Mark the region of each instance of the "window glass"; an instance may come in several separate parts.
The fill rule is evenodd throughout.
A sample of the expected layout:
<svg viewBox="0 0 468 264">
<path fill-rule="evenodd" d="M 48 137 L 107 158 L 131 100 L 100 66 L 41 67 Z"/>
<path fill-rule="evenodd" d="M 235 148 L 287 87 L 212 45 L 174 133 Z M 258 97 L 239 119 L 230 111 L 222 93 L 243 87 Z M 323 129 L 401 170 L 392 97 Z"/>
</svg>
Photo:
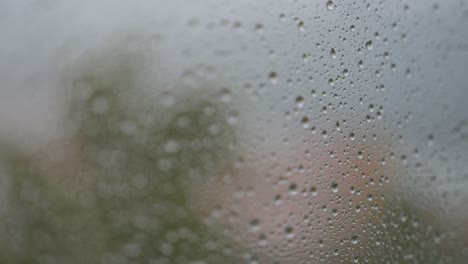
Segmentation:
<svg viewBox="0 0 468 264">
<path fill-rule="evenodd" d="M 468 61 L 468 4 L 467 0 L 423 1 L 352 1 L 345 0 L 239 1 L 77 1 L 1 1 L 0 6 L 0 93 L 0 263 L 146 263 L 150 264 L 193 263 L 465 263 L 468 258 Z"/>
</svg>

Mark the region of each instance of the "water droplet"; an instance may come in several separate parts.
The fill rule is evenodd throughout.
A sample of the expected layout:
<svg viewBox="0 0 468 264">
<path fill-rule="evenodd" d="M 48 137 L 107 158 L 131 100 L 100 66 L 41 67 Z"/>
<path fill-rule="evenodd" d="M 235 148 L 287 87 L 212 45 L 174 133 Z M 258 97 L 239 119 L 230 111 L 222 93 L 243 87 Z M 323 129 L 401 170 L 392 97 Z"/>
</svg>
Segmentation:
<svg viewBox="0 0 468 264">
<path fill-rule="evenodd" d="M 264 246 L 268 245 L 268 241 L 266 235 L 264 234 L 260 234 L 258 238 L 259 240 L 258 242 L 260 246 Z"/>
<path fill-rule="evenodd" d="M 276 84 L 277 83 L 277 79 L 278 75 L 275 71 L 273 71 L 269 73 L 269 77 L 270 81 L 272 84 Z"/>
<path fill-rule="evenodd" d="M 285 233 L 287 234 L 287 238 L 290 239 L 294 237 L 294 232 L 293 234 L 294 230 L 293 227 L 289 226 L 288 225 L 285 229 Z"/>
<path fill-rule="evenodd" d="M 296 103 L 298 107 L 299 108 L 303 108 L 304 106 L 304 98 L 301 96 L 297 96 L 296 99 Z"/>
<path fill-rule="evenodd" d="M 365 43 L 367 49 L 370 50 L 374 49 L 373 48 L 373 43 L 370 39 L 367 43 L 366 41 L 366 45 Z"/>
<path fill-rule="evenodd" d="M 309 126 L 309 118 L 305 116 L 301 119 L 301 123 L 302 125 L 306 130 Z"/>
<path fill-rule="evenodd" d="M 330 56 L 334 59 L 338 58 L 337 57 L 337 56 L 336 52 L 334 48 L 331 48 L 330 52 Z"/>
<path fill-rule="evenodd" d="M 337 193 L 338 191 L 338 184 L 335 182 L 334 181 L 331 185 L 331 188 L 333 193 Z"/>
<path fill-rule="evenodd" d="M 335 7 L 334 2 L 330 0 L 328 1 L 327 1 L 326 5 L 328 10 L 333 10 Z"/>
<path fill-rule="evenodd" d="M 349 70 L 348 69 L 344 69 L 343 71 L 343 75 L 346 77 L 349 76 Z"/>
<path fill-rule="evenodd" d="M 361 59 L 358 63 L 358 67 L 361 68 L 363 68 L 363 62 Z"/>
<path fill-rule="evenodd" d="M 299 21 L 297 24 L 297 26 L 300 31 L 304 31 L 305 30 L 304 23 L 303 21 Z"/>
<path fill-rule="evenodd" d="M 363 158 L 363 154 L 362 151 L 358 151 L 358 158 L 361 159 Z"/>
<path fill-rule="evenodd" d="M 326 130 L 323 130 L 322 132 L 322 136 L 323 138 L 327 138 L 328 136 L 328 134 Z"/>
<path fill-rule="evenodd" d="M 313 185 L 310 189 L 310 192 L 312 196 L 317 196 L 317 188 L 314 186 Z"/>
<path fill-rule="evenodd" d="M 405 74 L 407 78 L 411 78 L 411 72 L 410 68 L 407 68 L 405 72 Z"/>
<path fill-rule="evenodd" d="M 297 187 L 296 183 L 291 183 L 289 186 L 289 194 L 292 195 L 297 195 L 298 191 L 297 192 Z"/>
<path fill-rule="evenodd" d="M 360 205 L 356 205 L 355 210 L 357 211 L 355 212 L 360 212 L 361 208 L 361 206 Z"/>
<path fill-rule="evenodd" d="M 260 229 L 260 221 L 257 219 L 252 219 L 250 222 L 250 232 L 258 232 Z"/>
<path fill-rule="evenodd" d="M 257 31 L 259 33 L 263 33 L 263 25 L 259 23 L 258 22 L 255 26 L 255 31 Z"/>
<path fill-rule="evenodd" d="M 428 144 L 429 146 L 433 146 L 434 144 L 434 136 L 433 134 L 429 134 L 427 138 L 428 140 Z"/>
<path fill-rule="evenodd" d="M 274 198 L 274 203 L 275 205 L 279 205 L 282 204 L 282 196 L 279 194 L 277 194 Z"/>
<path fill-rule="evenodd" d="M 231 91 L 228 89 L 224 89 L 221 91 L 220 100 L 221 101 L 225 103 L 227 103 L 231 101 L 232 100 Z"/>
</svg>

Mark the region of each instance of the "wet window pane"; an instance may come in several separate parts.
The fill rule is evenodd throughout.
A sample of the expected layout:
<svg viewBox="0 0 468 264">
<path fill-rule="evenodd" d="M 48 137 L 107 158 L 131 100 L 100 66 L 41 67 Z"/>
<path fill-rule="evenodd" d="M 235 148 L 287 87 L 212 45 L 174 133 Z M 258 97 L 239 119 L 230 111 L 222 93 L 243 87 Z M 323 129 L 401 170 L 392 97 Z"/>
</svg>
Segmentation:
<svg viewBox="0 0 468 264">
<path fill-rule="evenodd" d="M 1 1 L 0 6 L 0 193 L 0 263 L 145 263 L 149 264 L 258 263 L 466 263 L 468 256 L 468 4 L 466 0 L 423 1 L 350 1 L 346 0 L 248 1 L 62 1 Z"/>
</svg>

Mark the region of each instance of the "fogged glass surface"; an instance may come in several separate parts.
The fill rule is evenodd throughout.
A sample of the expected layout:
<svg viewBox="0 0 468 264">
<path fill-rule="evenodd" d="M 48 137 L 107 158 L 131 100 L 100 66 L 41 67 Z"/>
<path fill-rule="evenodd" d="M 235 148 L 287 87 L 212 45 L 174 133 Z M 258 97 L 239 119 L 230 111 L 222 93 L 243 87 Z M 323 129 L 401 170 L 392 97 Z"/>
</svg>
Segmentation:
<svg viewBox="0 0 468 264">
<path fill-rule="evenodd" d="M 90 1 L 8 1 L 0 2 L 0 263 L 106 263 L 190 264 L 219 263 L 466 263 L 468 256 L 468 4 L 467 0 L 422 1 L 349 1 L 345 0 L 249 1 Z"/>
</svg>

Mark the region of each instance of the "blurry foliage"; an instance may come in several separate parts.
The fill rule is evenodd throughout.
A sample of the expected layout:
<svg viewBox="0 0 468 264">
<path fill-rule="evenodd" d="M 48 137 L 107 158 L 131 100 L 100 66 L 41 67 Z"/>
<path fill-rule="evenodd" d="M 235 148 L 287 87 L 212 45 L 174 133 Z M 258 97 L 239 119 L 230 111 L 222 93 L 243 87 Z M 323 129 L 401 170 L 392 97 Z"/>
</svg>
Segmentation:
<svg viewBox="0 0 468 264">
<path fill-rule="evenodd" d="M 127 98 L 136 95 L 142 104 L 146 102 L 137 81 L 144 59 L 142 54 L 117 46 L 98 56 L 86 56 L 76 65 L 69 68 L 68 83 L 72 86 L 67 121 L 73 129 L 71 140 L 76 147 L 72 160 L 65 161 L 48 170 L 41 170 L 36 161 L 12 146 L 2 146 L 2 162 L 11 179 L 10 208 L 7 219 L 2 219 L 3 235 L 12 239 L 3 239 L 0 248 L 0 263 L 239 263 L 241 257 L 231 240 L 204 223 L 202 216 L 189 208 L 188 188 L 220 173 L 228 166 L 230 150 L 236 139 L 233 129 L 228 124 L 225 113 L 226 109 L 215 99 L 217 88 L 210 85 L 187 91 L 174 102 L 139 105 L 139 111 L 132 110 Z M 159 101 L 163 95 L 156 83 L 154 88 L 157 95 L 154 99 Z M 66 167 L 75 167 L 74 163 L 80 164 L 77 171 Z M 61 188 L 53 185 L 53 181 L 58 181 Z M 80 182 L 79 177 L 92 180 Z"/>
</svg>

